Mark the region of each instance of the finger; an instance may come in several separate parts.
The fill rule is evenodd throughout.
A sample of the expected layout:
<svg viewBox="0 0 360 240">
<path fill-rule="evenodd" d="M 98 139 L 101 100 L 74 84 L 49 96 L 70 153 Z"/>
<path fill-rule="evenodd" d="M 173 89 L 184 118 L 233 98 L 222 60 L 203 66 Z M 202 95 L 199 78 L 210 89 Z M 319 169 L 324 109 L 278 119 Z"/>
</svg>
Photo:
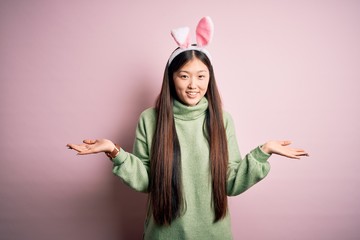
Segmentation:
<svg viewBox="0 0 360 240">
<path fill-rule="evenodd" d="M 286 141 L 282 141 L 279 143 L 283 146 L 286 146 L 291 144 L 292 142 L 288 140 L 284 140 Z"/>
<path fill-rule="evenodd" d="M 70 144 L 69 147 L 69 149 L 72 149 L 78 152 L 80 152 L 84 150 L 85 149 L 84 146 L 72 144 Z"/>
<path fill-rule="evenodd" d="M 77 155 L 85 155 L 97 153 L 91 149 L 88 150 L 86 150 L 78 152 Z"/>
<path fill-rule="evenodd" d="M 282 154 L 282 156 L 293 159 L 300 159 L 300 157 L 296 155 L 292 154 Z"/>
<path fill-rule="evenodd" d="M 306 152 L 298 152 L 291 155 L 295 156 L 300 159 L 300 157 L 306 157 L 304 156 L 309 157 L 309 154 Z"/>
<path fill-rule="evenodd" d="M 82 143 L 90 144 L 94 144 L 96 141 L 97 140 L 87 139 L 82 141 L 84 142 Z"/>
<path fill-rule="evenodd" d="M 296 155 L 300 156 L 301 155 L 308 156 L 308 154 L 305 150 L 301 149 L 292 149 L 293 153 L 294 151 Z"/>
<path fill-rule="evenodd" d="M 298 154 L 298 156 L 304 156 L 309 157 L 309 154 L 307 153 L 300 153 L 302 154 Z"/>
<path fill-rule="evenodd" d="M 87 144 L 79 144 L 81 145 L 74 144 L 70 144 L 71 149 L 75 150 L 79 152 L 87 151 L 87 150 L 91 149 L 91 145 Z"/>
<path fill-rule="evenodd" d="M 299 159 L 301 158 L 297 155 L 291 154 L 289 154 L 287 155 L 286 156 L 293 159 Z"/>
<path fill-rule="evenodd" d="M 66 145 L 69 149 L 73 150 L 76 150 L 76 145 L 74 144 L 68 144 Z"/>
<path fill-rule="evenodd" d="M 300 149 L 290 148 L 289 151 L 296 155 L 302 154 L 306 153 L 306 151 L 302 149 Z"/>
<path fill-rule="evenodd" d="M 85 151 L 81 152 L 78 152 L 77 155 L 83 155 L 90 154 Z"/>
<path fill-rule="evenodd" d="M 303 149 L 293 149 L 294 151 L 299 152 L 305 152 L 305 150 Z"/>
<path fill-rule="evenodd" d="M 286 151 L 283 151 L 281 155 L 289 158 L 296 159 L 300 159 L 300 157 L 298 153 L 290 149 Z"/>
</svg>

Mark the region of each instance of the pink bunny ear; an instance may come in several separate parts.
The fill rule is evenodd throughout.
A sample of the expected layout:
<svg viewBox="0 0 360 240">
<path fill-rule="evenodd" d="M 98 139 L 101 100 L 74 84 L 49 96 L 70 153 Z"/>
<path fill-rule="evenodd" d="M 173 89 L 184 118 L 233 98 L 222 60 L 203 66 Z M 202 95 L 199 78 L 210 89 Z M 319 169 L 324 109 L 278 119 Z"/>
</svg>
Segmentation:
<svg viewBox="0 0 360 240">
<path fill-rule="evenodd" d="M 196 33 L 196 41 L 198 46 L 201 47 L 205 46 L 209 44 L 212 38 L 214 30 L 214 26 L 212 21 L 210 17 L 203 17 L 199 22 L 197 26 Z"/>
<path fill-rule="evenodd" d="M 190 46 L 189 28 L 187 27 L 183 27 L 181 28 L 173 29 L 171 32 L 171 34 L 174 39 L 180 48 L 186 48 Z"/>
</svg>

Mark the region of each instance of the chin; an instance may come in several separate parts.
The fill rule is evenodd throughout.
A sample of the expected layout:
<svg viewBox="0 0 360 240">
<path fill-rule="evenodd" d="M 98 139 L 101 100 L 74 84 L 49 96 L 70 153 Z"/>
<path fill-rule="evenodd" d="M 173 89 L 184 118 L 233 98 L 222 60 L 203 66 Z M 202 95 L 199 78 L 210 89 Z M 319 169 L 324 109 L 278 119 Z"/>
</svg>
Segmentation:
<svg viewBox="0 0 360 240">
<path fill-rule="evenodd" d="M 200 100 L 201 99 L 193 99 L 185 101 L 185 104 L 189 106 L 194 106 L 198 104 Z"/>
</svg>

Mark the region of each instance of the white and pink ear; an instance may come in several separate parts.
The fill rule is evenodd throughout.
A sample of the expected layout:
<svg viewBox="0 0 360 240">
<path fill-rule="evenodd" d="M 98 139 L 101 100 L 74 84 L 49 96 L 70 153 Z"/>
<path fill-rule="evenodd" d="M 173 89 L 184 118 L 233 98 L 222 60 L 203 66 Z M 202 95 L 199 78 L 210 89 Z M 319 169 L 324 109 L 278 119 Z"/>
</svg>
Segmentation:
<svg viewBox="0 0 360 240">
<path fill-rule="evenodd" d="M 188 48 L 190 45 L 190 33 L 189 35 L 190 30 L 189 27 L 183 27 L 181 28 L 173 29 L 171 32 L 172 37 L 173 37 L 177 44 L 180 48 Z"/>
<path fill-rule="evenodd" d="M 203 47 L 207 45 L 211 42 L 213 35 L 214 30 L 214 26 L 212 21 L 210 17 L 203 17 L 199 22 L 197 26 L 196 33 L 196 40 L 197 44 L 199 47 Z"/>
</svg>

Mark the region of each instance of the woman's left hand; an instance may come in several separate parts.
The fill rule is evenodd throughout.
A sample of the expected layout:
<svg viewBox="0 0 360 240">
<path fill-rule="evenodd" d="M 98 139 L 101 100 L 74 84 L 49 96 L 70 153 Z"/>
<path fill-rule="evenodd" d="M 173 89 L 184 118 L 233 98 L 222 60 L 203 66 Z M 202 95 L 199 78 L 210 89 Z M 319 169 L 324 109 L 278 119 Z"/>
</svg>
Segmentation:
<svg viewBox="0 0 360 240">
<path fill-rule="evenodd" d="M 292 148 L 290 147 L 291 141 L 268 141 L 261 147 L 263 151 L 269 154 L 277 154 L 286 157 L 296 159 L 300 159 L 300 157 L 305 156 L 309 156 L 309 155 L 305 150 L 296 148 Z"/>
</svg>

